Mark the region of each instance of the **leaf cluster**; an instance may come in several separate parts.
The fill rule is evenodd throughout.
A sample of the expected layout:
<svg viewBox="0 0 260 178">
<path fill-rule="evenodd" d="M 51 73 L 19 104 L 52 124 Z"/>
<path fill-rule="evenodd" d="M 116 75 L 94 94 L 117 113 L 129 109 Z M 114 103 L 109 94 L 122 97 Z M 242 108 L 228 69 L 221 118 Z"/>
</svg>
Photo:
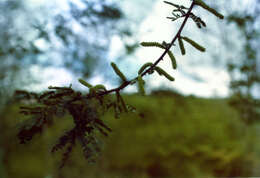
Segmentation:
<svg viewBox="0 0 260 178">
<path fill-rule="evenodd" d="M 185 17 L 187 14 L 187 12 L 188 8 L 184 6 L 180 5 L 182 6 L 166 1 L 163 2 L 167 4 L 168 4 L 174 7 L 174 9 L 172 11 L 172 17 L 166 17 L 169 19 L 173 21 L 177 20 L 177 19 Z M 191 12 L 189 16 L 195 23 L 196 24 L 198 28 L 205 27 L 206 27 L 206 23 L 199 17 L 195 15 L 195 14 Z"/>
<path fill-rule="evenodd" d="M 30 106 L 20 106 L 20 113 L 31 117 L 20 127 L 20 130 L 17 135 L 21 144 L 24 144 L 31 140 L 35 135 L 42 132 L 45 128 L 52 124 L 54 118 L 63 116 L 67 113 L 71 115 L 75 126 L 70 130 L 66 132 L 59 138 L 57 143 L 52 147 L 51 152 L 53 153 L 61 149 L 65 149 L 61 163 L 60 168 L 62 168 L 68 159 L 73 149 L 77 142 L 81 145 L 86 160 L 90 161 L 94 161 L 96 156 L 101 151 L 98 137 L 97 136 L 98 132 L 106 137 L 112 130 L 100 118 L 101 115 L 105 113 L 108 109 L 113 108 L 115 112 L 115 116 L 117 119 L 122 112 L 134 112 L 134 108 L 126 104 L 118 91 L 116 95 L 116 99 L 113 100 L 111 96 L 96 96 L 100 90 L 100 87 L 93 87 L 90 93 L 85 95 L 79 92 L 74 91 L 71 87 L 54 87 L 50 86 L 48 91 L 40 94 L 32 93 L 20 90 L 16 91 L 15 96 L 18 99 L 34 99 L 37 103 Z M 92 97 L 94 95 L 97 97 Z"/>
</svg>

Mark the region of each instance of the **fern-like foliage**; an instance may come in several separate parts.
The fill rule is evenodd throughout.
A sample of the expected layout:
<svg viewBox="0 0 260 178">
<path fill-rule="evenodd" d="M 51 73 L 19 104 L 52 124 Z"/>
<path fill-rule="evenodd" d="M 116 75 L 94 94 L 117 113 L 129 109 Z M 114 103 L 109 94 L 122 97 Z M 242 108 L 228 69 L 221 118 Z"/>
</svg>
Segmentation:
<svg viewBox="0 0 260 178">
<path fill-rule="evenodd" d="M 126 104 L 118 91 L 117 94 L 117 99 L 113 99 L 109 96 L 98 96 L 99 92 L 99 88 L 90 94 L 84 94 L 75 91 L 70 87 L 49 87 L 50 91 L 41 94 L 31 93 L 24 91 L 16 91 L 15 98 L 35 99 L 38 103 L 31 106 L 20 106 L 20 112 L 25 115 L 29 115 L 31 117 L 21 127 L 18 136 L 21 144 L 24 144 L 31 140 L 35 135 L 42 132 L 45 126 L 50 125 L 55 117 L 62 117 L 66 113 L 71 115 L 75 126 L 70 130 L 64 133 L 58 140 L 57 144 L 55 144 L 51 150 L 53 153 L 61 149 L 65 149 L 60 167 L 63 167 L 76 143 L 77 142 L 81 144 L 84 156 L 88 161 L 94 161 L 96 156 L 100 151 L 100 147 L 96 135 L 98 132 L 107 137 L 112 130 L 100 119 L 100 116 L 111 108 L 115 110 L 115 117 L 118 118 L 118 115 L 123 112 L 134 111 L 133 107 Z"/>
</svg>

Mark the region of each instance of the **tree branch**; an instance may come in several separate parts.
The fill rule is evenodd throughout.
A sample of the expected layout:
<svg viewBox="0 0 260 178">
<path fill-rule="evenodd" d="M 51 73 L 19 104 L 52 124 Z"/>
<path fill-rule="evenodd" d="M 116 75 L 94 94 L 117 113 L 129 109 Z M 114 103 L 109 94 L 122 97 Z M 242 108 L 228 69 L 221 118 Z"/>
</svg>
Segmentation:
<svg viewBox="0 0 260 178">
<path fill-rule="evenodd" d="M 182 24 L 176 35 L 175 35 L 170 44 L 170 45 L 167 46 L 162 54 L 148 69 L 144 71 L 141 75 L 142 76 L 146 75 L 150 71 L 152 71 L 165 56 L 178 38 L 179 37 L 180 37 L 182 31 L 188 19 L 195 4 L 195 3 L 196 2 L 192 1 L 191 5 L 188 10 L 188 11 L 185 16 L 185 19 L 184 19 Z M 102 92 L 101 92 L 97 95 L 102 96 L 113 92 L 117 92 L 125 88 L 126 87 L 138 78 L 136 76 L 135 78 L 129 81 L 126 81 L 122 83 L 119 87 Z"/>
</svg>

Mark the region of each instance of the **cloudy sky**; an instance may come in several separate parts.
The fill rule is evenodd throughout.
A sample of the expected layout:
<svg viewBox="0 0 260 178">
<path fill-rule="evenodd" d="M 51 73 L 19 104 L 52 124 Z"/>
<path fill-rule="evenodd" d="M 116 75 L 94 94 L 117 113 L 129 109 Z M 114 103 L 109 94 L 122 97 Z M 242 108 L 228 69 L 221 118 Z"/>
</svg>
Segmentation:
<svg viewBox="0 0 260 178">
<path fill-rule="evenodd" d="M 182 35 L 190 37 L 202 45 L 206 46 L 207 50 L 205 54 L 195 50 L 186 43 L 186 47 L 187 55 L 183 56 L 180 54 L 177 44 L 172 50 L 177 60 L 178 68 L 174 72 L 171 68 L 170 60 L 165 60 L 158 64 L 176 78 L 174 82 L 170 82 L 166 79 L 155 74 L 146 77 L 148 91 L 161 86 L 175 89 L 185 94 L 191 94 L 204 97 L 218 96 L 223 97 L 229 94 L 228 88 L 229 80 L 229 76 L 224 67 L 226 63 L 225 59 L 234 57 L 222 44 L 223 34 L 224 30 L 233 30 L 229 37 L 235 41 L 239 40 L 239 32 L 235 30 L 234 26 L 225 27 L 225 22 L 221 21 L 214 16 L 203 10 L 196 8 L 194 12 L 200 15 L 207 24 L 207 29 L 201 30 L 197 29 L 195 24 L 191 21 L 188 22 Z M 171 7 L 167 5 L 161 0 L 117 0 L 128 18 L 132 21 L 136 21 L 137 27 L 135 37 L 139 42 L 145 41 L 170 42 L 180 26 L 182 19 L 173 22 L 164 18 L 171 15 Z M 124 70 L 129 72 L 128 77 L 131 78 L 135 77 L 138 70 L 141 65 L 147 62 L 155 61 L 163 51 L 159 49 L 147 48 L 139 47 L 133 55 L 121 62 L 119 66 Z M 77 86 L 75 77 L 62 68 L 58 69 L 49 68 L 44 71 L 46 78 L 44 85 L 66 85 L 71 82 L 73 86 Z M 109 60 L 116 61 L 117 55 L 122 48 L 122 39 L 117 36 L 113 36 L 109 54 Z M 90 81 L 94 84 L 103 83 L 110 87 L 115 87 L 106 79 L 96 74 Z M 232 4 L 232 10 L 238 10 L 242 7 L 246 7 L 248 4 L 247 0 L 239 0 L 240 3 L 236 0 Z M 61 9 L 66 10 L 67 6 L 64 0 L 55 0 L 55 5 Z M 219 0 L 219 6 L 223 5 L 224 7 L 219 10 L 225 15 L 225 10 L 226 6 L 223 0 Z M 171 0 L 175 3 L 183 2 L 185 6 L 189 6 L 190 0 L 183 1 L 177 0 Z M 53 73 L 57 73 L 57 69 L 62 77 L 49 79 Z M 43 0 L 30 0 L 36 4 L 47 3 Z M 136 87 L 129 87 L 125 91 L 136 91 Z M 237 49 L 241 48 L 241 44 L 235 43 Z M 37 71 L 37 67 L 31 69 Z M 41 88 L 44 86 L 37 86 Z"/>
<path fill-rule="evenodd" d="M 195 50 L 186 43 L 187 51 L 187 55 L 183 56 L 179 53 L 178 46 L 171 48 L 177 60 L 178 66 L 177 70 L 173 71 L 171 68 L 170 60 L 165 60 L 158 65 L 163 68 L 175 77 L 175 82 L 170 82 L 166 79 L 161 77 L 156 74 L 148 77 L 148 89 L 155 88 L 162 86 L 169 88 L 173 88 L 185 94 L 192 94 L 204 97 L 217 96 L 227 96 L 229 93 L 228 88 L 229 80 L 229 76 L 224 67 L 226 61 L 222 61 L 218 63 L 213 63 L 212 54 L 224 54 L 228 57 L 227 51 L 223 48 L 221 36 L 223 32 L 220 27 L 222 22 L 214 16 L 203 10 L 195 9 L 195 11 L 207 22 L 209 31 L 205 30 L 204 31 L 198 30 L 193 22 L 189 21 L 183 32 L 183 36 L 188 36 L 208 48 L 206 53 L 201 53 Z M 165 17 L 170 16 L 172 8 L 165 4 L 161 0 L 157 0 L 148 11 L 144 9 L 140 9 L 141 12 L 149 12 L 141 22 L 137 33 L 139 41 L 154 41 L 161 42 L 163 41 L 170 42 L 173 36 L 175 35 L 182 20 L 174 22 L 169 21 Z M 120 66 L 127 71 L 131 65 L 134 69 L 137 64 L 139 67 L 143 64 L 150 61 L 155 61 L 163 51 L 159 49 L 143 48 L 139 48 L 134 55 L 125 63 Z M 118 44 L 121 40 L 115 37 L 112 44 L 111 53 L 116 55 L 118 48 Z M 146 1 L 135 1 L 132 3 L 139 7 L 145 7 L 140 4 Z M 177 1 L 175 0 L 174 3 L 178 3 L 183 2 L 188 7 L 191 1 Z M 236 41 L 239 36 L 239 32 L 231 34 Z M 131 16 L 132 12 L 126 12 Z M 219 10 L 225 14 L 224 10 Z"/>
</svg>

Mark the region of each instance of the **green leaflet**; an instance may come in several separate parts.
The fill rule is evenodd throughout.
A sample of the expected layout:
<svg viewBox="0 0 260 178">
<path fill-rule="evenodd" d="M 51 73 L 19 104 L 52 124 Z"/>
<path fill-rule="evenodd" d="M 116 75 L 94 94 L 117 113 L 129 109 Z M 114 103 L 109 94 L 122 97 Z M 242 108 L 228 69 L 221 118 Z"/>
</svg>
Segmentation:
<svg viewBox="0 0 260 178">
<path fill-rule="evenodd" d="M 186 52 L 184 46 L 183 42 L 181 38 L 182 37 L 178 37 L 179 46 L 181 51 L 182 55 L 185 55 Z"/>
<path fill-rule="evenodd" d="M 157 66 L 154 68 L 156 72 L 160 75 L 162 75 L 162 71 L 165 71 L 163 69 Z"/>
<path fill-rule="evenodd" d="M 118 91 L 116 92 L 117 102 L 119 106 L 120 102 L 125 112 L 129 112 L 128 111 L 127 107 L 122 97 Z"/>
<path fill-rule="evenodd" d="M 89 88 L 92 88 L 93 86 L 87 82 L 82 79 L 78 79 L 79 82 L 83 85 Z"/>
<path fill-rule="evenodd" d="M 179 5 L 166 1 L 162 1 L 165 3 L 173 6 L 176 8 L 179 8 Z"/>
<path fill-rule="evenodd" d="M 164 49 L 166 48 L 161 44 L 157 42 L 141 42 L 140 44 L 145 47 L 158 47 Z"/>
<path fill-rule="evenodd" d="M 177 67 L 177 63 L 175 58 L 172 52 L 170 51 L 168 51 L 168 54 L 171 60 L 172 65 L 173 69 L 176 69 Z"/>
<path fill-rule="evenodd" d="M 142 72 L 148 67 L 153 65 L 153 63 L 149 62 L 146 63 L 139 69 L 138 73 L 140 76 Z"/>
<path fill-rule="evenodd" d="M 167 46 L 159 43 L 157 42 L 144 42 L 140 43 L 142 46 L 147 47 L 157 47 L 162 49 L 166 49 Z M 173 54 L 169 49 L 167 53 L 170 58 L 172 62 L 173 69 L 176 69 L 177 67 L 176 59 L 175 58 Z M 143 65 L 140 69 L 138 73 L 139 74 L 141 74 L 145 69 L 146 68 L 149 66 L 152 66 L 147 63 Z"/>
<path fill-rule="evenodd" d="M 182 37 L 182 39 L 189 43 L 194 47 L 200 51 L 203 52 L 207 51 L 206 50 L 206 49 L 194 41 L 187 37 Z"/>
<path fill-rule="evenodd" d="M 92 88 L 95 90 L 102 90 L 106 91 L 106 89 L 104 85 L 100 84 L 96 85 Z"/>
<path fill-rule="evenodd" d="M 210 7 L 205 3 L 201 0 L 194 0 L 195 4 L 205 9 L 210 12 L 216 16 L 221 19 L 224 19 L 224 16 L 218 12 L 214 9 Z"/>
<path fill-rule="evenodd" d="M 164 3 L 171 5 L 178 9 L 180 8 L 183 9 L 189 9 L 185 7 L 184 6 L 175 4 L 167 1 L 164 1 Z"/>
<path fill-rule="evenodd" d="M 111 62 L 111 66 L 112 66 L 115 72 L 123 81 L 127 81 L 126 77 L 124 75 L 119 69 L 115 63 Z"/>
<path fill-rule="evenodd" d="M 119 94 L 120 100 L 122 105 L 124 110 L 126 111 L 124 112 L 128 112 L 128 109 L 124 101 L 122 96 L 120 95 Z"/>
<path fill-rule="evenodd" d="M 90 93 L 94 94 L 97 92 L 95 91 L 102 90 L 106 91 L 106 89 L 104 85 L 100 84 L 94 86 L 94 87 L 90 84 L 82 79 L 78 79 L 79 82 L 90 89 Z"/>
<path fill-rule="evenodd" d="M 104 85 L 100 84 L 97 84 L 99 85 L 95 85 L 94 87 L 89 88 L 90 90 L 89 91 L 90 95 L 95 95 L 100 92 L 105 91 L 107 91 Z"/>
<path fill-rule="evenodd" d="M 156 72 L 160 75 L 164 75 L 168 80 L 172 81 L 176 80 L 165 71 L 161 68 L 157 66 L 158 67 L 155 67 Z"/>
<path fill-rule="evenodd" d="M 145 83 L 144 80 L 143 80 L 141 75 L 138 75 L 138 79 L 137 77 L 138 81 L 138 90 L 141 95 L 145 95 L 144 84 Z"/>
</svg>

